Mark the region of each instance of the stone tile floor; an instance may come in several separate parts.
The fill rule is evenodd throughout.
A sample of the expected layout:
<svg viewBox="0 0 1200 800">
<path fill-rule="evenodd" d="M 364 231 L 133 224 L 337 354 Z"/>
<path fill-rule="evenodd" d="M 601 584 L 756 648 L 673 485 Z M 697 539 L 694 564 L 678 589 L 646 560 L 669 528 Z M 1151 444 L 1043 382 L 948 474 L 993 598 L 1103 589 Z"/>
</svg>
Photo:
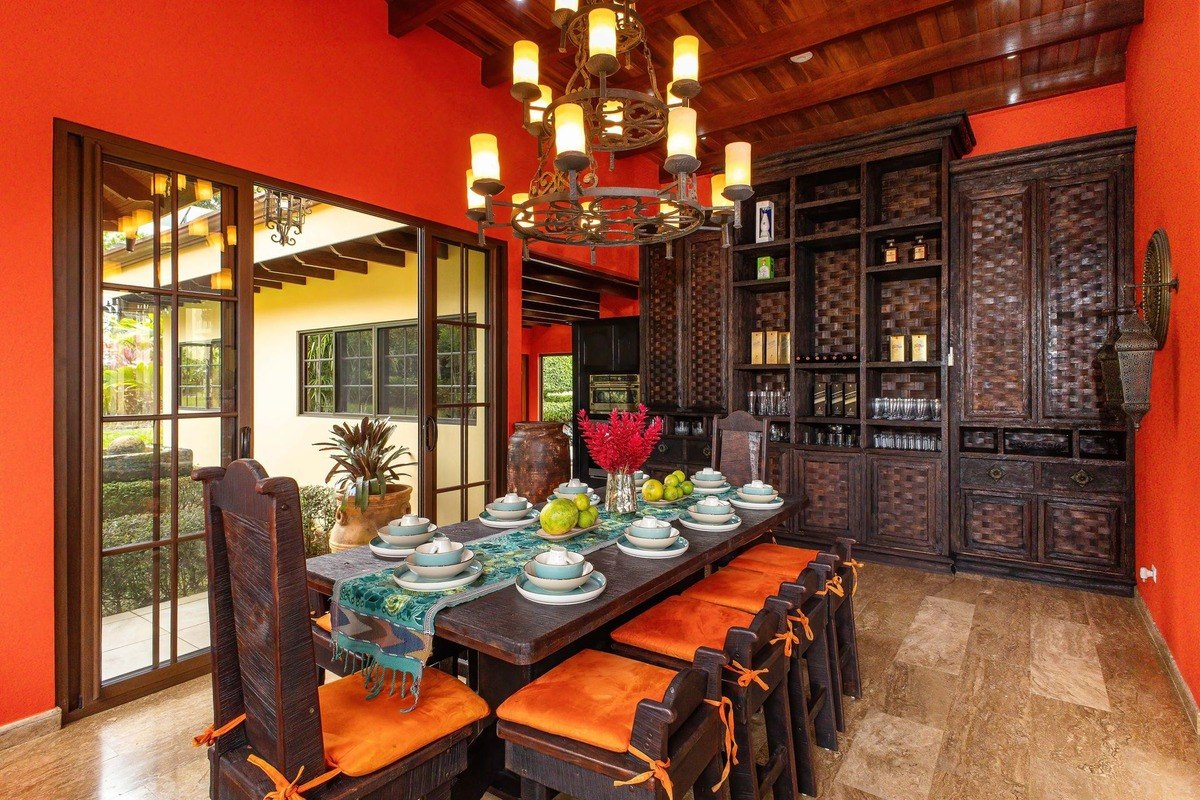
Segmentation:
<svg viewBox="0 0 1200 800">
<path fill-rule="evenodd" d="M 150 666 L 153 660 L 152 641 L 154 633 L 153 606 L 148 606 L 102 618 L 101 633 L 102 665 L 102 679 L 106 681 Z M 209 627 L 207 597 L 206 593 L 179 598 L 177 606 L 178 622 L 178 642 L 177 653 L 181 656 L 209 646 Z M 170 659 L 170 603 L 161 603 L 158 625 L 160 663 Z"/>
<path fill-rule="evenodd" d="M 864 573 L 857 601 L 862 660 L 864 698 L 848 703 L 848 727 L 839 753 L 818 751 L 822 799 L 849 800 L 1200 800 L 1200 742 L 1185 716 L 1131 600 L 970 575 L 947 576 L 871 564 Z M 209 681 L 200 679 L 78 722 L 50 736 L 0 751 L 0 797 L 85 798 L 206 798 L 208 766 L 203 752 L 191 747 L 189 738 L 208 723 L 211 713 Z"/>
</svg>

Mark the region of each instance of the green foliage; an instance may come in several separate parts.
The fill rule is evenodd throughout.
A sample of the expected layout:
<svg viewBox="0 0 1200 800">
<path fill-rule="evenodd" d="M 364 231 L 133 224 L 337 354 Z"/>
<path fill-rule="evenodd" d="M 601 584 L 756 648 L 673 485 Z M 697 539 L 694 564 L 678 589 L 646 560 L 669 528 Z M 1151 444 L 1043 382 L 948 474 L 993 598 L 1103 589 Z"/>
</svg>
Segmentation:
<svg viewBox="0 0 1200 800">
<path fill-rule="evenodd" d="M 123 427 L 118 424 L 109 423 L 104 425 L 101 435 L 101 448 L 106 451 L 115 439 L 127 436 L 134 436 L 142 440 L 149 447 L 153 447 L 153 432 L 151 428 L 145 427 Z"/>
<path fill-rule="evenodd" d="M 337 509 L 336 492 L 325 484 L 300 487 L 300 500 L 306 557 L 310 558 L 330 552 L 328 542 L 328 533 L 334 522 Z"/>
<path fill-rule="evenodd" d="M 572 380 L 573 356 L 569 355 L 544 356 L 541 360 L 541 395 L 542 419 L 546 421 L 558 421 L 570 424 L 573 411 L 573 391 Z"/>
<path fill-rule="evenodd" d="M 367 509 L 370 494 L 385 495 L 387 484 L 409 474 L 400 472 L 398 468 L 416 465 L 415 461 L 395 463 L 397 458 L 410 455 L 410 450 L 405 446 L 388 445 L 388 441 L 395 428 L 388 418 L 374 418 L 364 417 L 358 425 L 338 424 L 331 429 L 331 441 L 314 443 L 323 452 L 330 452 L 335 465 L 326 476 L 327 483 L 337 477 L 334 486 L 345 492 L 348 503 L 353 495 L 356 504 L 363 512 Z"/>
<path fill-rule="evenodd" d="M 152 594 L 152 574 L 154 557 L 151 551 L 145 550 L 107 557 L 103 560 L 101 590 L 102 615 L 106 616 L 151 605 L 154 601 Z M 179 545 L 178 595 L 182 597 L 207 591 L 207 571 L 205 553 L 205 541 L 203 537 Z M 102 541 L 105 548 L 148 541 L 153 538 L 154 514 L 134 514 L 105 520 L 102 529 Z M 179 516 L 180 535 L 204 531 L 203 507 L 182 507 Z M 159 555 L 160 602 L 168 597 L 170 576 L 169 548 L 163 548 Z M 169 518 L 164 517 L 162 536 L 169 535 Z"/>
<path fill-rule="evenodd" d="M 151 513 L 154 508 L 154 491 L 153 482 L 149 480 L 110 482 L 102 484 L 102 514 L 109 519 L 130 515 Z M 189 480 L 182 480 L 179 486 L 179 504 L 185 508 L 200 508 L 203 501 L 203 484 Z M 164 479 L 161 484 L 162 498 L 164 504 L 170 501 L 170 485 Z"/>
</svg>

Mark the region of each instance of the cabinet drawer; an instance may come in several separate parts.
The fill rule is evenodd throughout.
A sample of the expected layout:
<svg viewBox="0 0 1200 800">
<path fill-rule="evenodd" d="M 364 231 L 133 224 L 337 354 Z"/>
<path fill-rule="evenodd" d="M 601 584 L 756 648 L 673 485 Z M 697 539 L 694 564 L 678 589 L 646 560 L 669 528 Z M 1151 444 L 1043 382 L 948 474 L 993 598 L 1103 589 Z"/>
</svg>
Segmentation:
<svg viewBox="0 0 1200 800">
<path fill-rule="evenodd" d="M 1041 488 L 1045 490 L 1097 493 L 1122 494 L 1126 491 L 1127 474 L 1125 466 L 1062 464 L 1044 464 L 1041 473 Z"/>
<path fill-rule="evenodd" d="M 657 463 L 682 464 L 685 459 L 685 441 L 680 439 L 663 438 L 656 447 L 649 460 Z"/>
<path fill-rule="evenodd" d="M 960 462 L 961 483 L 965 486 L 994 489 L 1032 490 L 1034 486 L 1034 467 L 1032 462 L 963 458 Z"/>
<path fill-rule="evenodd" d="M 712 457 L 712 440 L 704 439 L 690 440 L 685 442 L 686 461 L 699 464 L 711 465 Z"/>
</svg>

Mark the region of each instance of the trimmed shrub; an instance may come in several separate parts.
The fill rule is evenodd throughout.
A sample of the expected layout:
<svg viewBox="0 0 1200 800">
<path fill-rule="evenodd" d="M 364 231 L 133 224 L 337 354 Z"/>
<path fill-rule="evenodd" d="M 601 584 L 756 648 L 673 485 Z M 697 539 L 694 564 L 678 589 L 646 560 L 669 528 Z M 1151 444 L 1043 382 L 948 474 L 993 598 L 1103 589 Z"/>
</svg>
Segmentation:
<svg viewBox="0 0 1200 800">
<path fill-rule="evenodd" d="M 154 489 L 152 480 L 139 480 L 135 481 L 109 482 L 101 483 L 103 516 L 110 519 L 128 515 L 153 513 L 154 507 Z M 203 487 L 201 483 L 186 479 L 179 483 L 179 504 L 185 507 L 200 507 L 203 502 Z M 169 481 L 163 479 L 160 483 L 164 503 L 170 500 L 170 488 Z"/>
<path fill-rule="evenodd" d="M 322 484 L 300 487 L 300 500 L 306 557 L 312 557 L 329 553 L 328 532 L 334 523 L 337 507 L 336 493 L 331 487 Z"/>
</svg>

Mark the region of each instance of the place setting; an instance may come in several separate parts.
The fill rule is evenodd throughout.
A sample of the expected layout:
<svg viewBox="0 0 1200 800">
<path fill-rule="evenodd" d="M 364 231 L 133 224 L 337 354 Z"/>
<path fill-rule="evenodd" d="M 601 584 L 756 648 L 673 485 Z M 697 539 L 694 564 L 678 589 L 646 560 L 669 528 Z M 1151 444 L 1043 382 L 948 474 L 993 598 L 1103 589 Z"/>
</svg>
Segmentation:
<svg viewBox="0 0 1200 800">
<path fill-rule="evenodd" d="M 431 540 L 435 535 L 438 527 L 428 519 L 411 514 L 407 514 L 378 529 L 377 535 L 369 542 L 369 547 L 376 556 L 389 559 L 404 558 L 412 554 L 417 547 Z"/>
<path fill-rule="evenodd" d="M 428 542 L 417 546 L 404 562 L 393 570 L 393 580 L 402 588 L 415 592 L 438 592 L 465 586 L 475 581 L 483 573 L 483 565 L 477 560 L 473 551 L 460 542 L 451 541 L 447 537 L 439 535 Z"/>
<path fill-rule="evenodd" d="M 606 589 L 606 579 L 582 554 L 571 552 L 560 546 L 553 546 L 548 550 L 539 554 L 526 563 L 515 584 L 517 591 L 531 602 L 548 605 L 573 605 L 587 602 L 599 596 Z"/>
<path fill-rule="evenodd" d="M 711 495 L 705 497 L 682 512 L 679 517 L 679 523 L 687 528 L 698 531 L 716 533 L 731 532 L 741 526 L 742 520 L 734 512 L 731 502 Z"/>
<path fill-rule="evenodd" d="M 486 526 L 498 529 L 510 529 L 523 527 L 531 524 L 537 520 L 540 513 L 526 498 L 515 493 L 508 493 L 504 497 L 498 498 L 491 503 L 487 504 L 478 517 L 479 521 Z"/>
<path fill-rule="evenodd" d="M 718 470 L 706 467 L 693 474 L 691 480 L 695 488 L 694 493 L 702 496 L 719 495 L 726 492 L 732 488 L 723 474 Z"/>
<path fill-rule="evenodd" d="M 775 510 L 783 506 L 784 501 L 774 487 L 759 480 L 755 480 L 737 489 L 736 496 L 729 501 L 733 507 L 745 510 L 764 511 Z"/>
<path fill-rule="evenodd" d="M 646 516 L 631 523 L 615 542 L 621 552 L 633 557 L 652 559 L 666 559 L 678 557 L 687 551 L 689 543 L 669 522 L 650 516 Z"/>
<path fill-rule="evenodd" d="M 591 486 L 577 478 L 572 479 L 557 486 L 554 493 L 550 499 L 563 499 L 575 501 L 580 496 L 586 496 L 592 506 L 597 506 L 601 499 Z"/>
</svg>

